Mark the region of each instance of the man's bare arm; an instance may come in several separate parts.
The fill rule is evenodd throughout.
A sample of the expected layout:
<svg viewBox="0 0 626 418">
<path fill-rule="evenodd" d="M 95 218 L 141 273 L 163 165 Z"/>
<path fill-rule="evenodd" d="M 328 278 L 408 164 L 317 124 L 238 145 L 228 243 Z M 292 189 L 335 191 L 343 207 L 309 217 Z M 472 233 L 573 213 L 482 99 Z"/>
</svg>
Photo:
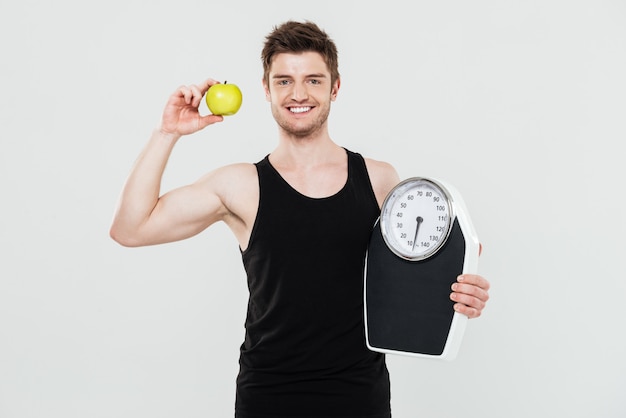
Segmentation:
<svg viewBox="0 0 626 418">
<path fill-rule="evenodd" d="M 219 197 L 211 187 L 210 177 L 160 196 L 160 189 L 163 173 L 174 146 L 182 136 L 196 132 L 213 123 L 222 121 L 224 117 L 211 115 L 201 116 L 197 110 L 204 94 L 215 81 L 210 79 L 200 85 L 182 86 L 170 96 L 163 112 L 160 126 L 156 129 L 134 165 L 121 193 L 110 231 L 111 237 L 122 245 L 131 246 L 147 245 L 178 240 L 194 235 L 223 216 L 225 209 Z"/>
</svg>

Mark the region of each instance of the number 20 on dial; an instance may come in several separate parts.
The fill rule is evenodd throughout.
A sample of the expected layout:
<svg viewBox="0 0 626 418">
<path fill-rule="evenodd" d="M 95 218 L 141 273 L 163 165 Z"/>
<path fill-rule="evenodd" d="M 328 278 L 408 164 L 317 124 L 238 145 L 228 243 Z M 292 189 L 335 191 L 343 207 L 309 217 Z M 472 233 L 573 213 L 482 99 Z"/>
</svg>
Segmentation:
<svg viewBox="0 0 626 418">
<path fill-rule="evenodd" d="M 450 196 L 443 185 L 433 180 L 418 177 L 414 177 L 403 181 L 393 188 L 386 198 L 382 206 L 380 220 L 381 230 L 385 243 L 395 254 L 404 259 L 413 261 L 425 259 L 435 254 L 445 243 L 451 230 L 454 215 Z"/>
</svg>

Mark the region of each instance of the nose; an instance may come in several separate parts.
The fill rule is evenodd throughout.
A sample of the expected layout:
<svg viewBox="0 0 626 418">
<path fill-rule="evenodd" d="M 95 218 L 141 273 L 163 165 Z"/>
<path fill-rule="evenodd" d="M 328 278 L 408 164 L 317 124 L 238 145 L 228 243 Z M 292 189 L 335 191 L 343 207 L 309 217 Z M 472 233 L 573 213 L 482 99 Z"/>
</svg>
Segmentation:
<svg viewBox="0 0 626 418">
<path fill-rule="evenodd" d="M 305 83 L 294 83 L 291 95 L 292 100 L 299 102 L 305 101 L 308 97 L 308 91 L 307 87 Z"/>
</svg>

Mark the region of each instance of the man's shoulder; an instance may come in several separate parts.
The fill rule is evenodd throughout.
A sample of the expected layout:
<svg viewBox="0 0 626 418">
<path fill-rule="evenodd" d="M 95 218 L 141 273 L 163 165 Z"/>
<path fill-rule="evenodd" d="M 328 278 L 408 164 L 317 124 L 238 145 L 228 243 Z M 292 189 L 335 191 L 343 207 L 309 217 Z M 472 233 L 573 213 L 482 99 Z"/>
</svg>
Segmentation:
<svg viewBox="0 0 626 418">
<path fill-rule="evenodd" d="M 365 162 L 370 180 L 378 202 L 380 206 L 388 193 L 394 186 L 398 184 L 400 180 L 397 172 L 393 165 L 387 162 L 365 157 Z"/>
<path fill-rule="evenodd" d="M 255 164 L 251 163 L 243 162 L 238 163 L 234 163 L 223 166 L 217 170 L 226 175 L 243 176 L 256 176 L 256 172 L 257 173 Z"/>
<path fill-rule="evenodd" d="M 385 161 L 378 160 L 368 157 L 364 157 L 365 163 L 369 174 L 372 179 L 381 180 L 389 179 L 393 180 L 398 177 L 397 172 L 393 165 Z"/>
<path fill-rule="evenodd" d="M 255 165 L 251 163 L 233 163 L 218 168 L 208 173 L 199 180 L 199 184 L 209 187 L 219 195 L 223 195 L 230 190 L 237 190 L 244 188 L 254 187 L 258 182 L 257 171 Z"/>
<path fill-rule="evenodd" d="M 209 189 L 211 189 L 220 199 L 224 206 L 230 214 L 234 214 L 236 219 L 243 220 L 245 225 L 252 225 L 258 204 L 259 188 L 259 184 L 257 170 L 255 164 L 249 163 L 233 163 L 219 168 L 208 174 L 205 180 Z"/>
</svg>

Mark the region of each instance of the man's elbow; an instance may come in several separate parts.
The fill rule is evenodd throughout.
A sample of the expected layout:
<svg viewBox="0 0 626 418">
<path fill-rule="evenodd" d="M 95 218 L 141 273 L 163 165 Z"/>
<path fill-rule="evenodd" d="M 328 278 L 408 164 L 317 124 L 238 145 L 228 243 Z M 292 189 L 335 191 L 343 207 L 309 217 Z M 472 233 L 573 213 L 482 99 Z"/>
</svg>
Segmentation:
<svg viewBox="0 0 626 418">
<path fill-rule="evenodd" d="M 110 228 L 109 232 L 109 236 L 116 242 L 121 245 L 125 247 L 137 247 L 142 246 L 141 242 L 137 238 L 125 231 L 118 227 L 117 225 L 113 224 Z"/>
</svg>

